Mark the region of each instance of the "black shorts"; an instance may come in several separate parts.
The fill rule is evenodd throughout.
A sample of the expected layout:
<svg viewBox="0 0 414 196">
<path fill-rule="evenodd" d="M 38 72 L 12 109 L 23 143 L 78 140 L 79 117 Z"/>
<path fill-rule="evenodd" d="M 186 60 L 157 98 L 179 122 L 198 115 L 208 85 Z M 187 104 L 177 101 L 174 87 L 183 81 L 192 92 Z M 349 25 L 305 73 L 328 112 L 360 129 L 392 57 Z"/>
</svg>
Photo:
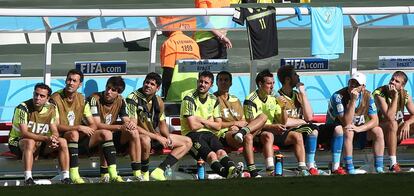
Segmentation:
<svg viewBox="0 0 414 196">
<path fill-rule="evenodd" d="M 305 135 L 309 135 L 310 134 L 315 130 L 319 130 L 319 127 L 317 125 L 310 123 L 306 124 L 304 124 L 294 128 L 292 128 L 289 130 L 301 133 Z"/>
<path fill-rule="evenodd" d="M 89 146 L 90 141 L 90 137 L 86 136 L 81 137 L 83 138 L 79 138 L 78 145 L 79 155 L 84 155 L 91 156 L 99 152 L 100 146 L 100 144 L 94 145 L 96 146 Z"/>
<path fill-rule="evenodd" d="M 117 132 L 113 132 L 113 140 L 114 144 L 117 154 L 127 154 L 128 152 L 129 146 L 129 142 L 127 142 L 123 144 L 121 142 L 122 131 L 115 131 Z"/>
<path fill-rule="evenodd" d="M 17 138 L 9 142 L 8 145 L 10 152 L 14 154 L 14 156 L 15 154 L 17 159 L 21 159 L 22 157 L 22 153 L 23 153 L 20 148 L 19 145 L 20 138 Z M 45 147 L 46 149 L 46 144 L 45 142 L 41 142 L 41 145 L 38 150 L 39 154 L 39 156 L 45 157 L 48 156 L 44 153 Z"/>
<path fill-rule="evenodd" d="M 219 39 L 216 37 L 200 42 L 198 42 L 198 44 L 200 52 L 201 59 L 227 59 L 227 53 L 225 45 L 221 43 Z"/>
<path fill-rule="evenodd" d="M 224 149 L 223 145 L 219 140 L 213 133 L 209 132 L 191 132 L 186 135 L 187 136 L 192 140 L 193 144 L 193 145 L 190 151 L 189 151 L 191 156 L 192 156 L 197 160 L 200 158 L 204 159 L 202 160 L 207 160 L 207 155 L 211 152 L 217 152 L 218 150 L 222 150 Z"/>
<path fill-rule="evenodd" d="M 231 148 L 231 147 L 227 142 L 226 138 L 220 137 L 219 136 L 219 140 L 223 146 L 223 147 L 227 147 Z"/>
<path fill-rule="evenodd" d="M 335 127 L 339 125 L 339 126 L 341 125 L 337 123 L 334 123 L 330 124 L 325 124 L 319 125 L 319 130 L 317 142 L 319 144 L 321 144 L 328 147 L 332 144 L 331 143 L 332 140 Z"/>
<path fill-rule="evenodd" d="M 277 134 L 273 133 L 274 137 L 274 144 L 280 147 L 287 147 L 291 145 L 286 145 L 285 142 L 288 135 L 291 130 L 288 130 L 286 131 L 281 134 Z"/>
</svg>

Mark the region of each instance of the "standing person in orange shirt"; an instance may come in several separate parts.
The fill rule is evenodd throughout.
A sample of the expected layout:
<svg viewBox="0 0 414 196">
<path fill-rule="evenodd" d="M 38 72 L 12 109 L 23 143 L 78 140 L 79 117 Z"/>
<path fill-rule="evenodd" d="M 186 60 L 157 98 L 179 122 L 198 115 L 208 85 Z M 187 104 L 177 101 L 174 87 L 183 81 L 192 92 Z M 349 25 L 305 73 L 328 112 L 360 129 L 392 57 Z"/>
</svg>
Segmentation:
<svg viewBox="0 0 414 196">
<path fill-rule="evenodd" d="M 227 53 L 226 48 L 232 48 L 232 44 L 230 40 L 226 36 L 227 30 L 212 30 L 210 31 L 197 31 L 194 33 L 194 37 L 200 49 L 200 54 L 202 59 L 227 59 Z M 195 8 L 221 8 L 230 6 L 230 0 L 195 0 Z M 206 26 L 211 26 L 215 28 L 219 28 L 226 23 L 227 20 L 226 17 L 220 16 L 211 16 L 205 20 Z"/>
<path fill-rule="evenodd" d="M 181 100 L 181 92 L 182 92 L 188 89 L 195 88 L 195 83 L 197 75 L 194 76 L 194 83 L 186 80 L 196 73 L 178 73 L 178 67 L 176 67 L 176 61 L 182 59 L 200 59 L 200 55 L 199 48 L 197 44 L 194 40 L 187 36 L 181 31 L 163 31 L 164 36 L 169 38 L 162 44 L 160 54 L 161 66 L 163 70 L 162 77 L 162 96 L 169 100 L 173 101 L 177 100 L 177 101 Z M 169 90 L 171 85 L 171 92 Z M 187 85 L 191 85 L 190 87 Z"/>
</svg>

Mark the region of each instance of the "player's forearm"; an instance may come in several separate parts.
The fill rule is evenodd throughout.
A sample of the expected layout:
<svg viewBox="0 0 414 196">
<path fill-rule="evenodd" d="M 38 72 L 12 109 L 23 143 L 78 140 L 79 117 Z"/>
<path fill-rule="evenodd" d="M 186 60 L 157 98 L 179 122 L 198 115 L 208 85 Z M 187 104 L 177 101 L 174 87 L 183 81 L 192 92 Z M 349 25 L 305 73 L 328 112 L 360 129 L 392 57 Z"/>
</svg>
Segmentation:
<svg viewBox="0 0 414 196">
<path fill-rule="evenodd" d="M 120 131 L 122 129 L 122 125 L 110 125 L 103 123 L 97 123 L 97 129 L 102 129 L 109 130 L 113 132 L 116 131 Z"/>
<path fill-rule="evenodd" d="M 141 135 L 145 135 L 151 138 L 151 139 L 155 139 L 156 140 L 158 136 L 158 135 L 155 134 L 147 130 L 146 130 L 143 128 L 139 126 L 137 127 L 138 129 L 138 131 L 140 135 L 143 134 Z"/>
<path fill-rule="evenodd" d="M 23 131 L 25 132 L 22 132 L 22 136 L 23 138 L 32 139 L 36 141 L 39 141 L 44 142 L 48 141 L 49 136 L 48 138 L 48 136 L 40 135 L 35 134 L 27 131 Z"/>
<path fill-rule="evenodd" d="M 301 125 L 306 124 L 306 121 L 302 119 L 298 119 L 288 118 L 286 123 L 286 127 L 296 127 Z"/>
<path fill-rule="evenodd" d="M 229 122 L 225 121 L 227 122 L 223 121 L 222 122 L 221 127 L 224 128 L 230 128 L 230 127 L 235 125 L 235 121 L 227 121 Z"/>
<path fill-rule="evenodd" d="M 205 126 L 201 123 L 202 122 L 196 119 L 190 119 L 192 120 L 187 119 L 187 120 L 190 130 L 195 131 L 196 131 L 204 127 Z"/>
<path fill-rule="evenodd" d="M 58 131 L 61 132 L 74 131 L 78 131 L 79 129 L 79 125 L 75 126 L 61 125 L 60 123 L 58 126 Z"/>
<path fill-rule="evenodd" d="M 313 120 L 313 111 L 309 101 L 306 94 L 304 93 L 299 93 L 299 94 L 302 98 L 303 101 L 302 106 L 303 114 L 304 116 L 304 120 L 307 122 L 309 122 Z"/>
<path fill-rule="evenodd" d="M 394 98 L 389 106 L 387 111 L 386 113 L 386 117 L 388 121 L 394 121 L 395 119 L 396 114 L 397 110 L 397 103 L 398 103 L 397 99 Z"/>
<path fill-rule="evenodd" d="M 411 115 L 410 118 L 405 121 L 405 123 L 408 123 L 410 125 L 414 123 L 414 115 Z"/>
<path fill-rule="evenodd" d="M 276 124 L 265 124 L 262 129 L 265 131 L 272 131 L 270 132 L 276 131 L 277 127 Z"/>
<path fill-rule="evenodd" d="M 218 122 L 210 120 L 203 120 L 202 123 L 205 127 L 211 130 L 218 131 L 221 129 L 221 122 Z"/>
<path fill-rule="evenodd" d="M 350 101 L 350 102 L 347 107 L 344 113 L 344 118 L 343 116 L 344 123 L 343 121 L 344 126 L 346 126 L 352 124 L 354 115 L 355 115 L 355 105 L 356 105 L 355 101 Z"/>
<path fill-rule="evenodd" d="M 359 132 L 364 132 L 372 129 L 377 126 L 378 126 L 378 118 L 374 118 L 370 120 L 365 124 L 360 126 L 361 131 Z"/>
<path fill-rule="evenodd" d="M 160 134 L 166 138 L 169 138 L 169 134 L 170 134 L 168 127 L 165 121 L 161 122 L 160 122 L 159 128 L 160 130 Z"/>
</svg>

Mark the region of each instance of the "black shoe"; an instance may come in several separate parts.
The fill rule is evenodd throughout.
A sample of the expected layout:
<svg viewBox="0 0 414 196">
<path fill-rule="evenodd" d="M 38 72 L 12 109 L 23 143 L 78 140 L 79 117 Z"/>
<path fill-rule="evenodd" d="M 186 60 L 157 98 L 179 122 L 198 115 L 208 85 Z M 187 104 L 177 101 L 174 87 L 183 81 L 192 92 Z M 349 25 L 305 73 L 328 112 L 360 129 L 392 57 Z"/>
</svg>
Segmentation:
<svg viewBox="0 0 414 196">
<path fill-rule="evenodd" d="M 70 178 L 65 178 L 61 180 L 61 183 L 64 184 L 72 184 L 72 182 Z"/>
<path fill-rule="evenodd" d="M 28 179 L 24 181 L 24 185 L 27 186 L 29 186 L 36 185 L 36 184 L 33 179 L 34 178 L 28 178 Z"/>
</svg>

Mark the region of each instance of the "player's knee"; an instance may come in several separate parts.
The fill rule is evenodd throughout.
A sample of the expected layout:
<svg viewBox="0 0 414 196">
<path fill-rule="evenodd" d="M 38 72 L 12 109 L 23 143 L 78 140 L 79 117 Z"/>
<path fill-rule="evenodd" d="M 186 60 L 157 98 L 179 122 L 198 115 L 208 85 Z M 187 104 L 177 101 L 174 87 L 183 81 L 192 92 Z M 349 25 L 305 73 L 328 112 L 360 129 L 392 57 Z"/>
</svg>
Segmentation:
<svg viewBox="0 0 414 196">
<path fill-rule="evenodd" d="M 316 136 L 317 138 L 318 134 L 318 130 L 314 129 L 309 135 Z"/>
<path fill-rule="evenodd" d="M 68 148 L 67 141 L 63 138 L 59 138 L 57 139 L 59 143 L 59 147 L 62 149 L 67 149 Z"/>
<path fill-rule="evenodd" d="M 252 134 L 247 134 L 244 136 L 244 140 L 245 142 L 251 144 L 249 143 L 253 143 L 253 138 L 254 138 Z"/>
<path fill-rule="evenodd" d="M 345 140 L 353 140 L 354 134 L 354 132 L 352 131 L 346 131 L 344 132 Z"/>
<path fill-rule="evenodd" d="M 134 130 L 134 133 L 132 133 L 128 132 L 129 136 L 132 140 L 139 140 L 140 136 L 139 132 L 136 130 Z"/>
<path fill-rule="evenodd" d="M 378 127 L 374 127 L 372 130 L 373 134 L 374 134 L 377 141 L 380 140 L 384 140 L 384 135 L 382 129 L 383 128 L 376 126 Z"/>
<path fill-rule="evenodd" d="M 389 127 L 387 131 L 388 131 L 395 134 L 397 133 L 399 126 L 397 122 L 398 121 L 393 121 L 389 122 Z"/>
<path fill-rule="evenodd" d="M 261 140 L 265 143 L 273 143 L 274 139 L 274 137 L 272 133 L 267 132 L 263 132 L 261 135 Z"/>
<path fill-rule="evenodd" d="M 112 140 L 113 138 L 112 132 L 108 130 L 101 130 L 100 133 L 100 135 L 104 142 L 105 141 Z"/>
<path fill-rule="evenodd" d="M 145 147 L 150 146 L 151 142 L 151 141 L 150 137 L 149 137 L 145 135 L 140 135 L 140 141 L 142 146 Z"/>
<path fill-rule="evenodd" d="M 22 139 L 23 149 L 21 150 L 26 151 L 34 151 L 35 149 L 35 144 L 36 144 L 34 140 L 30 139 L 24 139 L 23 141 Z"/>
<path fill-rule="evenodd" d="M 340 136 L 344 134 L 343 127 L 339 125 L 340 126 L 336 126 L 334 129 L 334 133 L 333 131 L 334 135 L 335 136 Z"/>
<path fill-rule="evenodd" d="M 184 143 L 187 149 L 190 149 L 191 148 L 193 144 L 190 138 L 186 137 L 185 136 Z"/>
<path fill-rule="evenodd" d="M 289 133 L 289 134 L 296 145 L 297 144 L 303 144 L 303 137 L 301 133 L 295 132 L 293 131 Z"/>
<path fill-rule="evenodd" d="M 69 131 L 64 134 L 64 138 L 69 141 L 76 141 L 76 143 L 79 139 L 79 133 L 76 131 Z"/>
<path fill-rule="evenodd" d="M 208 162 L 210 162 L 210 163 L 215 160 L 218 160 L 218 157 L 216 153 L 212 151 L 208 153 L 206 157 Z M 203 156 L 202 158 L 204 159 Z"/>
<path fill-rule="evenodd" d="M 217 156 L 218 157 L 222 157 L 227 155 L 227 153 L 223 150 L 221 149 L 216 152 Z"/>
</svg>

